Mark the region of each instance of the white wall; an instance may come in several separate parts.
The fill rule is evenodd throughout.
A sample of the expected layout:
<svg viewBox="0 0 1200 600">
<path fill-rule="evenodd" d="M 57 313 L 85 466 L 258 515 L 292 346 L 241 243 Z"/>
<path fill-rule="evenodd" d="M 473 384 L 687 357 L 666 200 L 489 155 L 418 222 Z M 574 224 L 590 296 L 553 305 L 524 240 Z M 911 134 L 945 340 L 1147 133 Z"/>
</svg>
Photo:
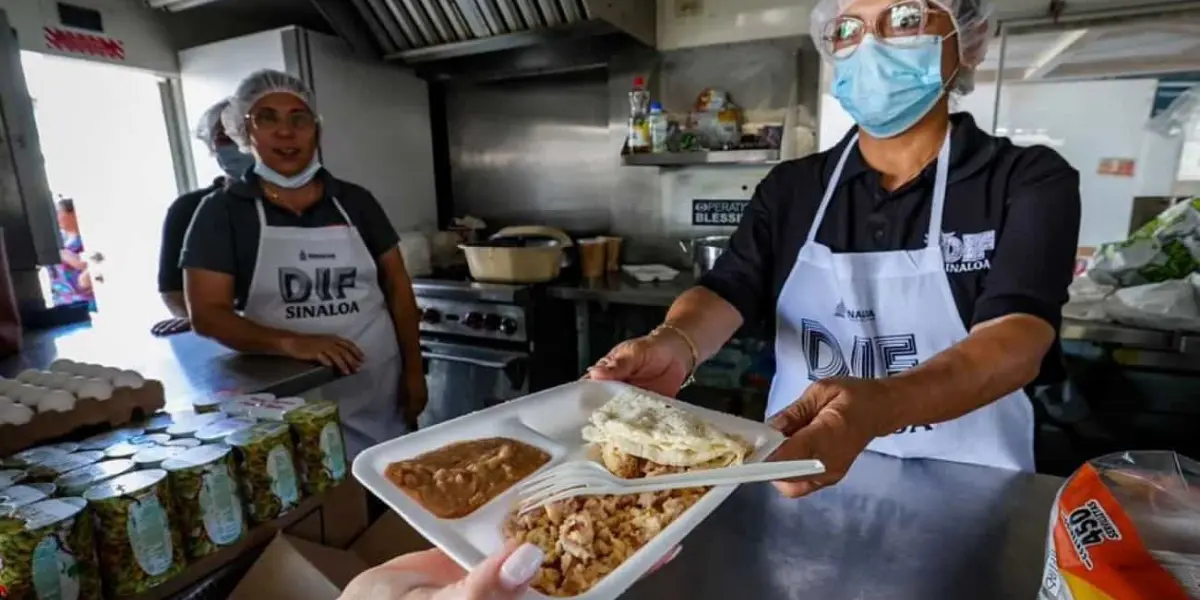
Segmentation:
<svg viewBox="0 0 1200 600">
<path fill-rule="evenodd" d="M 998 130 L 1007 130 L 1017 143 L 1029 143 L 1017 133 L 1023 132 L 1030 142 L 1041 138 L 1053 145 L 1080 172 L 1083 207 L 1079 246 L 1094 246 L 1101 243 L 1123 239 L 1128 236 L 1133 199 L 1138 193 L 1138 178 L 1097 174 L 1101 159 L 1107 158 L 1139 159 L 1148 134 L 1144 127 L 1150 117 L 1157 80 L 1129 80 L 1125 81 L 1095 81 L 1015 85 L 1003 88 Z"/>
<path fill-rule="evenodd" d="M 334 175 L 368 189 L 377 199 L 398 232 L 436 228 L 437 218 L 428 89 L 426 83 L 405 70 L 381 61 L 369 61 L 355 55 L 341 39 L 309 32 L 307 36 L 311 50 L 312 84 L 323 117 L 322 160 Z"/>
<path fill-rule="evenodd" d="M 257 70 L 267 68 L 286 72 L 285 57 L 281 34 L 277 29 L 187 49 L 178 53 L 186 120 L 191 135 L 202 113 L 221 99 L 229 96 L 242 78 Z M 205 186 L 222 173 L 203 142 L 190 135 L 193 160 L 197 184 Z"/>
<path fill-rule="evenodd" d="M 96 9 L 101 12 L 105 36 L 122 42 L 125 53 L 124 61 L 56 50 L 46 46 L 44 27 L 63 28 L 58 19 L 56 0 L 0 0 L 0 10 L 4 10 L 11 25 L 16 29 L 21 49 L 123 65 L 163 73 L 177 73 L 178 67 L 175 52 L 168 40 L 166 31 L 157 17 L 158 13 L 145 7 L 138 0 L 70 0 L 71 4 Z"/>
</svg>

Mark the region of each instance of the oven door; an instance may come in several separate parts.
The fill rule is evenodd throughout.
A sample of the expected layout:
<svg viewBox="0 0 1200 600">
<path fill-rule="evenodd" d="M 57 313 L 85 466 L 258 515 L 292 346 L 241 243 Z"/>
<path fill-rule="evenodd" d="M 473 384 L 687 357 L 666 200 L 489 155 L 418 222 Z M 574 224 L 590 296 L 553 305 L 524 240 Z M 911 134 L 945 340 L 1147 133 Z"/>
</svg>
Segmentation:
<svg viewBox="0 0 1200 600">
<path fill-rule="evenodd" d="M 528 394 L 529 353 L 476 346 L 421 340 L 422 354 L 426 367 L 429 402 L 418 422 L 422 429 Z"/>
</svg>

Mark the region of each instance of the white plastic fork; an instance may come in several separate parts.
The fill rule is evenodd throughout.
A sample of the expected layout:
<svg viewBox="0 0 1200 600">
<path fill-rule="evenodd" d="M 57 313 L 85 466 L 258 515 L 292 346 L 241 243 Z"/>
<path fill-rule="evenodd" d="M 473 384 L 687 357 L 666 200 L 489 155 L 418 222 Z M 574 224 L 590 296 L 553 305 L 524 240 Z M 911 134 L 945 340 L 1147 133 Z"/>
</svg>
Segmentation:
<svg viewBox="0 0 1200 600">
<path fill-rule="evenodd" d="M 517 488 L 518 512 L 522 514 L 555 502 L 582 495 L 620 495 L 699 487 L 734 485 L 744 483 L 771 481 L 824 474 L 825 468 L 820 460 L 801 460 L 757 463 L 678 474 L 655 476 L 637 479 L 622 479 L 610 473 L 600 464 L 585 460 L 576 460 L 560 465 L 528 479 Z"/>
</svg>

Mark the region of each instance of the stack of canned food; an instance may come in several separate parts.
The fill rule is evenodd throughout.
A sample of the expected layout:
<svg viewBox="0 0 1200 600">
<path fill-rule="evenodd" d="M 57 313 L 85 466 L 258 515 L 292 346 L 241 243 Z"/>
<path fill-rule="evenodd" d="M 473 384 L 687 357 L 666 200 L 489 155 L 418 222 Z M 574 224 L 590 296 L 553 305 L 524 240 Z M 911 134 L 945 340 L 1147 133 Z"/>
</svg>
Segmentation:
<svg viewBox="0 0 1200 600">
<path fill-rule="evenodd" d="M 348 471 L 336 404 L 258 394 L 196 404 L 197 411 L 157 414 L 138 425 L 97 435 L 78 442 L 64 442 L 25 450 L 0 461 L 0 598 L 110 600 L 138 595 L 180 574 L 190 562 L 242 541 L 251 527 L 272 521 L 298 506 L 304 497 L 319 494 L 343 481 Z"/>
</svg>

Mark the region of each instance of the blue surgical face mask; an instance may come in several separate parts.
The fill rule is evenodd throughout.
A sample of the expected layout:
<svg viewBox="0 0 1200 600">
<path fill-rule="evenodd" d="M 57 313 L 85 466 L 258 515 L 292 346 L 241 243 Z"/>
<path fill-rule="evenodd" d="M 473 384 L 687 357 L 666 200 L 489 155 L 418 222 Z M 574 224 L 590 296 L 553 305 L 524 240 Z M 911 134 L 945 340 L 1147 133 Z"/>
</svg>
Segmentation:
<svg viewBox="0 0 1200 600">
<path fill-rule="evenodd" d="M 916 36 L 906 40 L 904 46 L 880 43 L 873 34 L 868 34 L 851 55 L 835 63 L 834 94 L 842 106 L 866 133 L 877 138 L 894 137 L 908 130 L 933 109 L 946 89 L 941 72 L 943 38 L 935 35 Z"/>
<path fill-rule="evenodd" d="M 249 170 L 255 161 L 253 156 L 249 154 L 241 152 L 236 145 L 226 144 L 216 148 L 215 155 L 216 160 L 220 168 L 231 178 L 239 178 Z"/>
<path fill-rule="evenodd" d="M 303 171 L 292 176 L 286 176 L 277 172 L 265 164 L 260 157 L 255 156 L 254 172 L 263 179 L 268 182 L 283 188 L 294 189 L 302 187 L 310 182 L 321 168 L 321 164 L 315 153 L 310 163 Z"/>
</svg>

